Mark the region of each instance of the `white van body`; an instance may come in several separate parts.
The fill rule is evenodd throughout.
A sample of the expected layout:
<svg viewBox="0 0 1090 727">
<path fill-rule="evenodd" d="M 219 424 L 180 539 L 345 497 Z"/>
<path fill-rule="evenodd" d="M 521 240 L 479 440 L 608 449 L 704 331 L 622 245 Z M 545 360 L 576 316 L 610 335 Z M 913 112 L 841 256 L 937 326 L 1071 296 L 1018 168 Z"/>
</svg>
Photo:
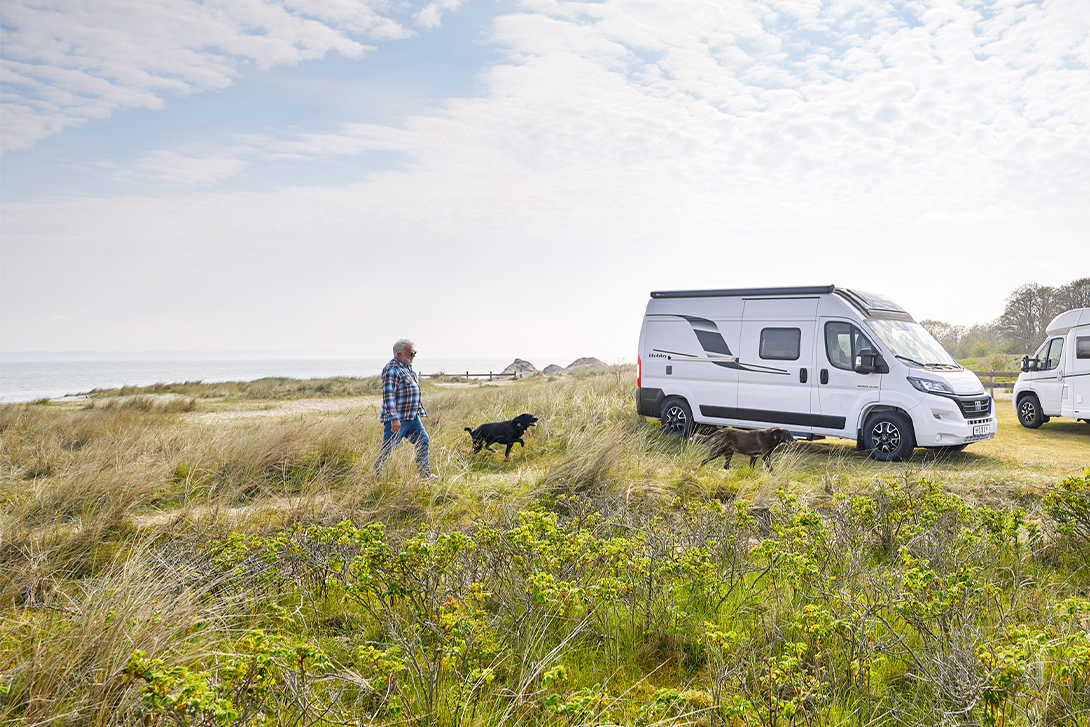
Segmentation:
<svg viewBox="0 0 1090 727">
<path fill-rule="evenodd" d="M 961 449 L 968 443 L 993 438 L 998 430 L 992 402 L 976 375 L 957 364 L 933 337 L 904 310 L 884 296 L 829 286 L 814 287 L 652 292 L 643 321 L 639 343 L 638 408 L 641 415 L 660 417 L 667 432 L 688 435 L 694 423 L 745 428 L 787 427 L 796 438 L 817 439 L 832 436 L 851 439 L 877 459 L 895 461 L 908 457 L 915 446 Z"/>
<path fill-rule="evenodd" d="M 1068 417 L 1090 422 L 1090 308 L 1068 310 L 1054 318 L 1046 329 L 1046 340 L 1032 357 L 1024 357 L 1020 374 L 1014 388 L 1013 403 L 1021 424 L 1029 428 L 1035 428 L 1046 422 L 1053 416 Z"/>
</svg>

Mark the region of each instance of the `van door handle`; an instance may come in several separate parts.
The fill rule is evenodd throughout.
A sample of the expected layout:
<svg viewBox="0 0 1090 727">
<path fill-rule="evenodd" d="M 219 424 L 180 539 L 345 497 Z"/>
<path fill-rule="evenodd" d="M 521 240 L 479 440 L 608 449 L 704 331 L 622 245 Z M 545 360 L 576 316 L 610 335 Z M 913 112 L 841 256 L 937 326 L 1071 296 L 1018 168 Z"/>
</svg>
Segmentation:
<svg viewBox="0 0 1090 727">
<path fill-rule="evenodd" d="M 806 383 L 808 379 L 808 374 L 806 368 L 800 368 L 799 377 L 800 383 Z"/>
<path fill-rule="evenodd" d="M 822 369 L 820 372 L 820 384 L 828 384 L 829 377 L 829 373 L 827 369 Z"/>
</svg>

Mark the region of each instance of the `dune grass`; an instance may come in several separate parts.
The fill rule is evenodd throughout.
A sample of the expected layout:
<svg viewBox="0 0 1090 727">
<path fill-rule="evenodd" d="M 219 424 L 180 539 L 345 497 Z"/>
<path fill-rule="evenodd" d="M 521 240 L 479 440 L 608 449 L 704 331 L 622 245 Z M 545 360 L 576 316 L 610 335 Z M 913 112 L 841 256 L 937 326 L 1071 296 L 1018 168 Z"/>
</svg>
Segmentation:
<svg viewBox="0 0 1090 727">
<path fill-rule="evenodd" d="M 260 400 L 278 400 L 321 397 L 363 396 L 382 393 L 378 377 L 333 377 L 301 380 L 281 377 L 267 377 L 247 382 L 215 382 L 191 381 L 175 383 L 159 383 L 147 386 L 127 386 L 114 389 L 96 389 L 84 395 L 94 400 L 116 397 L 153 396 L 171 396 L 204 399 L 221 399 L 229 401 Z"/>
<path fill-rule="evenodd" d="M 876 464 L 842 440 L 805 441 L 776 452 L 772 472 L 736 456 L 731 468 L 698 465 L 707 452 L 698 440 L 677 441 L 634 412 L 632 368 L 455 388 L 423 383 L 435 481 L 420 481 L 406 443 L 381 474 L 371 471 L 381 438 L 371 383 L 327 393 L 320 384 L 186 385 L 97 393 L 92 403 L 0 406 L 0 721 L 13 724 L 96 725 L 137 723 L 250 724 L 259 714 L 283 724 L 917 724 L 1085 724 L 1090 711 L 1090 557 L 1083 471 L 1090 463 L 1090 426 L 1056 419 L 1036 431 L 1018 427 L 1008 401 L 999 400 L 1000 436 L 952 455 L 917 451 L 908 463 Z M 506 462 L 500 453 L 473 454 L 464 428 L 529 411 L 540 418 Z M 347 395 L 340 409 L 258 418 L 247 401 Z"/>
</svg>

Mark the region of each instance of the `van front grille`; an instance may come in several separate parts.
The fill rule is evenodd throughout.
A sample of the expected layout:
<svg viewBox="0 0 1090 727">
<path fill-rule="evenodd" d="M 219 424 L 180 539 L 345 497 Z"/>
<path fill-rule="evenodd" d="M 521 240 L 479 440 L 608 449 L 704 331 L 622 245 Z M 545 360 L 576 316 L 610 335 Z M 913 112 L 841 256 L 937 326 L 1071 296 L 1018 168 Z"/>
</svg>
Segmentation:
<svg viewBox="0 0 1090 727">
<path fill-rule="evenodd" d="M 963 414 L 967 419 L 981 417 L 991 413 L 992 403 L 991 399 L 987 396 L 977 398 L 967 399 L 958 398 L 956 400 Z"/>
</svg>

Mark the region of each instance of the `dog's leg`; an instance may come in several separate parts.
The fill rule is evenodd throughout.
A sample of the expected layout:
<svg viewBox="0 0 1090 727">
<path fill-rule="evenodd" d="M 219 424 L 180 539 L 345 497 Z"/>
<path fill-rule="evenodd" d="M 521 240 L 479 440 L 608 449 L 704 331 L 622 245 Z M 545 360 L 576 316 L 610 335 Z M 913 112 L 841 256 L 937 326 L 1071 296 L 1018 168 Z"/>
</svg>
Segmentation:
<svg viewBox="0 0 1090 727">
<path fill-rule="evenodd" d="M 772 467 L 770 459 L 771 455 L 771 451 L 764 456 L 764 461 L 767 467 L 770 472 L 772 471 Z"/>
<path fill-rule="evenodd" d="M 507 444 L 505 454 L 505 460 L 509 459 L 510 452 L 513 446 L 514 442 Z"/>
<path fill-rule="evenodd" d="M 483 440 L 475 440 L 474 443 L 474 448 L 471 454 L 475 454 L 479 452 L 483 445 Z"/>
<path fill-rule="evenodd" d="M 753 468 L 759 456 L 760 455 L 751 455 L 750 458 L 750 467 Z"/>
<path fill-rule="evenodd" d="M 491 448 L 491 443 L 487 444 L 486 444 L 484 448 L 489 451 L 491 452 L 495 452 L 495 450 Z"/>
<path fill-rule="evenodd" d="M 723 455 L 725 459 L 724 464 L 724 470 L 729 470 L 734 452 L 733 449 L 728 449 Z"/>
</svg>

